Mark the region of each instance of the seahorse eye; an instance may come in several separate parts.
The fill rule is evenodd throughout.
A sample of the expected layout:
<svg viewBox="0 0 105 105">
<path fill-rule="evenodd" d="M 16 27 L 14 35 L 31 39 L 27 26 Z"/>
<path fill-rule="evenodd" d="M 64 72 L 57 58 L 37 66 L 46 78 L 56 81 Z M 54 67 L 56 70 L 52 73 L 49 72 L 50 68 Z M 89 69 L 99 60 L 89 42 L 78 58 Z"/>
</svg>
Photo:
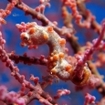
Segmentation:
<svg viewBox="0 0 105 105">
<path fill-rule="evenodd" d="M 21 37 L 21 40 L 25 42 L 28 41 L 29 37 L 27 33 L 22 33 L 20 37 Z"/>
<path fill-rule="evenodd" d="M 25 42 L 29 40 L 27 39 L 29 38 L 25 37 L 23 39 Z"/>
</svg>

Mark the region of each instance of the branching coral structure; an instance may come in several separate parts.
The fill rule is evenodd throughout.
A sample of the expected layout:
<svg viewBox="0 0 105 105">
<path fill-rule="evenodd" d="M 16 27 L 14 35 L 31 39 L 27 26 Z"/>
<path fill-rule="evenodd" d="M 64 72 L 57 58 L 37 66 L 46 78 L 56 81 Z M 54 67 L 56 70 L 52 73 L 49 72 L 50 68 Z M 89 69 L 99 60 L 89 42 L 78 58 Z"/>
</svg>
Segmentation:
<svg viewBox="0 0 105 105">
<path fill-rule="evenodd" d="M 92 10 L 87 8 L 87 3 L 95 4 L 93 1 L 83 0 L 39 0 L 33 1 L 25 0 L 27 1 L 19 0 L 8 0 L 0 2 L 2 8 L 2 3 L 6 5 L 5 9 L 0 9 L 0 58 L 1 61 L 0 68 L 4 69 L 0 71 L 0 80 L 1 82 L 3 73 L 5 73 L 9 79 L 10 82 L 2 84 L 0 82 L 0 105 L 60 105 L 105 105 L 105 89 L 104 76 L 98 71 L 99 67 L 104 68 L 105 59 L 105 40 L 104 42 L 105 34 L 105 23 L 104 16 L 100 24 L 98 23 L 95 15 L 90 11 Z M 3 26 L 9 23 L 8 17 L 11 16 L 15 9 L 19 10 L 25 13 L 25 18 L 21 21 L 17 22 L 12 26 L 17 30 L 10 30 L 10 27 L 7 27 L 9 31 L 17 33 L 20 38 L 17 43 L 21 42 L 18 49 L 14 44 L 18 39 L 14 38 L 12 44 L 12 48 L 7 45 L 8 41 L 8 36 L 4 35 L 5 31 Z M 60 21 L 63 24 L 60 26 L 58 21 L 55 20 L 46 15 L 46 10 L 48 6 L 48 10 L 53 4 L 59 2 L 60 13 L 55 12 L 55 16 L 59 15 Z M 74 93 L 78 93 L 79 90 L 84 97 L 84 102 L 79 103 L 77 102 L 71 102 L 71 99 L 67 100 L 61 98 L 64 97 L 69 96 Z M 28 67 L 29 70 L 32 71 L 33 64 L 36 68 L 37 64 L 41 69 L 38 71 L 41 76 L 37 76 L 37 70 L 34 68 L 34 73 L 29 73 L 25 69 L 23 74 L 21 70 L 23 66 L 24 67 Z M 83 36 L 86 38 L 86 42 L 82 46 L 79 41 L 80 36 L 75 34 L 85 30 L 87 33 Z M 38 49 L 45 44 L 48 48 L 47 52 L 47 56 L 41 53 Z M 97 97 L 91 94 L 91 90 L 96 90 L 101 96 L 100 100 L 97 100 Z M 20 50 L 20 49 L 28 48 L 24 53 L 18 54 L 16 49 Z M 64 88 L 60 87 L 60 82 L 66 84 L 70 88 Z M 18 87 L 17 91 L 14 89 L 11 90 L 10 88 L 13 84 Z M 55 85 L 55 81 L 57 85 L 54 89 L 57 88 L 56 91 L 51 88 L 50 87 Z M 33 16 L 27 21 L 24 20 L 29 16 Z M 97 34 L 97 37 L 92 36 L 92 33 Z M 31 7 L 30 4 L 32 4 L 36 7 Z M 101 1 L 96 0 L 96 4 Z M 45 73 L 42 67 L 45 67 Z M 19 21 L 18 17 L 15 21 Z M 39 103 L 35 103 L 37 99 Z M 5 72 L 5 68 L 8 72 L 10 73 Z M 37 55 L 38 54 L 41 56 L 37 57 Z M 30 56 L 32 52 L 33 56 Z M 32 51 L 31 53 L 27 51 Z M 22 67 L 19 64 L 23 65 Z M 87 34 L 91 36 L 87 36 Z M 78 99 L 80 98 L 78 95 Z"/>
</svg>

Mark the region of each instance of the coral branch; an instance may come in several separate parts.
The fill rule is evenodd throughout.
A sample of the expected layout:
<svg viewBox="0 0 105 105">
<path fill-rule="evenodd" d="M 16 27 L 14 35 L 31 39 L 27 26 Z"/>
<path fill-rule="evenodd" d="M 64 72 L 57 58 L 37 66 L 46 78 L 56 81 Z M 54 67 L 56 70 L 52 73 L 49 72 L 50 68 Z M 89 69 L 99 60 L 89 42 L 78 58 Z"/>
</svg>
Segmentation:
<svg viewBox="0 0 105 105">
<path fill-rule="evenodd" d="M 23 62 L 22 63 L 30 65 L 32 64 L 36 65 L 35 64 L 43 65 L 47 65 L 48 60 L 42 55 L 40 58 L 30 57 L 27 56 L 27 54 L 23 54 L 23 56 L 19 56 L 17 55 L 13 52 L 12 52 L 8 54 L 10 59 L 13 60 L 14 60 L 15 63 Z"/>
<path fill-rule="evenodd" d="M 105 20 L 100 24 L 98 23 L 104 14 L 104 8 L 99 9 L 100 13 L 97 15 L 101 17 L 98 19 L 94 14 L 94 10 L 92 11 L 90 7 L 90 3 L 101 3 L 96 6 L 102 6 L 104 2 L 100 1 L 101 2 L 94 1 L 96 2 L 85 0 L 56 0 L 58 1 L 52 0 L 24 0 L 26 1 L 18 0 L 7 0 L 7 6 L 5 1 L 0 1 L 0 6 L 3 8 L 6 6 L 5 9 L 1 9 L 0 8 L 0 64 L 0 105 L 25 105 L 34 104 L 33 100 L 38 100 L 41 104 L 46 105 L 72 105 L 72 102 L 74 102 L 73 105 L 79 105 L 79 103 L 75 103 L 78 101 L 73 101 L 75 97 L 73 96 L 74 92 L 74 84 L 76 88 L 76 91 L 80 91 L 85 95 L 84 100 L 84 105 L 104 105 L 105 97 L 105 92 L 104 71 L 100 72 L 98 68 L 104 69 L 105 57 L 105 40 L 104 42 L 105 36 Z M 90 89 L 96 89 L 101 94 L 100 101 L 97 102 L 97 97 L 96 97 L 90 93 Z M 20 32 L 21 47 L 29 47 L 22 50 L 22 52 L 18 45 L 15 43 L 20 41 L 17 39 L 18 35 L 18 31 L 14 29 L 17 27 Z M 39 57 L 32 51 L 38 48 L 37 53 Z M 66 101 L 64 95 L 68 95 L 68 101 Z M 25 65 L 29 65 L 27 69 L 23 70 Z M 43 69 L 41 70 L 37 70 L 33 67 L 37 65 L 38 69 Z M 40 49 L 43 44 L 48 48 L 44 48 Z M 55 5 L 58 9 L 53 13 L 51 9 L 56 10 Z M 25 13 L 25 15 L 20 14 L 19 8 L 22 12 L 20 13 Z M 95 15 L 99 12 L 95 10 Z M 82 39 L 82 34 L 80 37 L 80 33 L 84 34 Z M 94 36 L 94 34 L 98 34 L 98 37 Z M 22 63 L 21 65 L 17 66 L 18 63 Z M 32 16 L 32 19 L 26 15 Z M 13 23 L 16 23 L 16 26 L 15 28 Z M 61 84 L 65 82 L 66 86 Z M 82 44 L 78 43 L 82 40 Z M 6 71 L 10 68 L 10 72 Z M 18 84 L 13 80 L 17 80 Z M 12 90 L 16 87 L 16 91 Z M 48 11 L 51 11 L 50 16 Z M 5 82 L 1 85 L 3 80 Z M 46 8 L 50 6 L 52 8 Z M 70 86 L 71 90 L 68 90 Z M 75 92 L 76 95 L 79 92 Z M 16 22 L 21 23 L 20 25 Z M 23 73 L 21 76 L 20 72 Z M 42 55 L 44 50 L 44 55 Z M 30 68 L 33 64 L 34 66 Z M 54 90 L 52 90 L 54 85 Z M 15 49 L 15 44 L 16 44 L 16 48 Z M 60 7 L 58 7 L 58 3 Z M 57 11 L 59 11 L 59 15 Z M 24 17 L 22 20 L 22 16 Z M 32 50 L 28 52 L 28 50 Z M 37 72 L 39 73 L 37 76 Z M 68 82 L 71 81 L 72 83 Z"/>
</svg>

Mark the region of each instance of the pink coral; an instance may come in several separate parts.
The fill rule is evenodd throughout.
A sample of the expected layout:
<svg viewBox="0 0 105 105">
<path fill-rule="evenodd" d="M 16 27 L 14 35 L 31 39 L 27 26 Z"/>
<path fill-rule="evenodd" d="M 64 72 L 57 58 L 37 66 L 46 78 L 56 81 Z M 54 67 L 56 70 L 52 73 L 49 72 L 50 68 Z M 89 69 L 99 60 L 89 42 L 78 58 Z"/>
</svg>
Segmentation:
<svg viewBox="0 0 105 105">
<path fill-rule="evenodd" d="M 58 22 L 54 21 L 52 22 L 46 15 L 45 17 L 45 12 L 46 8 L 51 6 L 50 0 L 39 0 L 39 5 L 34 8 L 31 7 L 21 0 L 8 0 L 8 2 L 5 9 L 0 9 L 0 26 L 2 27 L 3 25 L 8 23 L 7 17 L 12 14 L 15 7 L 23 11 L 25 15 L 31 15 L 33 19 L 35 18 L 43 24 L 39 24 L 37 21 L 35 22 L 30 21 L 26 23 L 22 21 L 16 25 L 16 29 L 20 32 L 21 46 L 24 47 L 28 47 L 28 50 L 33 49 L 37 51 L 41 55 L 37 58 L 35 54 L 32 58 L 26 52 L 21 55 L 17 55 L 15 51 L 8 52 L 5 45 L 7 41 L 4 37 L 1 29 L 0 32 L 0 59 L 10 71 L 9 73 L 11 74 L 10 78 L 13 79 L 11 76 L 13 76 L 15 81 L 17 80 L 21 87 L 18 92 L 12 91 L 9 92 L 5 85 L 0 85 L 0 101 L 7 105 L 26 105 L 30 104 L 34 100 L 38 100 L 41 104 L 46 105 L 59 105 L 58 98 L 59 100 L 61 96 L 68 95 L 73 92 L 67 88 L 57 90 L 57 94 L 54 93 L 53 96 L 49 91 L 45 91 L 48 86 L 53 85 L 55 81 L 58 82 L 61 80 L 66 82 L 70 81 L 79 88 L 77 89 L 80 90 L 87 88 L 92 89 L 97 89 L 99 93 L 103 96 L 100 102 L 95 102 L 96 98 L 88 93 L 86 92 L 84 105 L 88 105 L 93 104 L 101 105 L 102 101 L 105 95 L 105 84 L 102 77 L 98 71 L 96 67 L 101 67 L 105 63 L 104 55 L 105 47 L 104 37 L 105 33 L 105 19 L 100 25 L 96 20 L 96 18 L 89 9 L 86 8 L 85 3 L 88 1 L 84 0 L 62 0 L 58 2 L 62 3 L 61 9 L 64 25 L 61 27 L 58 26 Z M 31 74 L 29 82 L 27 79 L 27 77 L 25 74 L 21 74 L 21 68 L 15 64 L 22 63 L 25 65 L 42 65 L 47 68 L 46 73 L 44 73 L 43 67 L 41 73 L 45 74 L 41 82 L 39 76 L 33 76 L 37 74 Z M 82 30 L 83 28 L 87 30 L 93 30 L 99 35 L 96 39 L 92 39 L 92 42 L 88 42 L 81 47 L 75 34 L 77 30 L 75 28 L 75 24 Z M 36 50 L 39 46 L 43 46 L 45 43 L 49 48 L 49 52 L 47 56 L 41 54 Z M 74 54 L 68 53 L 72 50 L 66 45 L 70 44 L 71 48 L 74 52 Z M 94 56 L 95 53 L 98 53 L 98 61 Z"/>
</svg>

